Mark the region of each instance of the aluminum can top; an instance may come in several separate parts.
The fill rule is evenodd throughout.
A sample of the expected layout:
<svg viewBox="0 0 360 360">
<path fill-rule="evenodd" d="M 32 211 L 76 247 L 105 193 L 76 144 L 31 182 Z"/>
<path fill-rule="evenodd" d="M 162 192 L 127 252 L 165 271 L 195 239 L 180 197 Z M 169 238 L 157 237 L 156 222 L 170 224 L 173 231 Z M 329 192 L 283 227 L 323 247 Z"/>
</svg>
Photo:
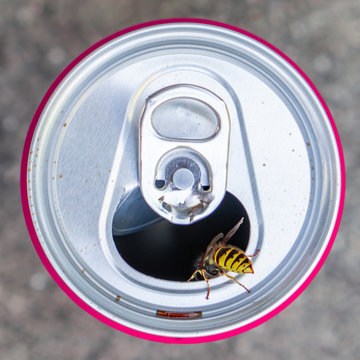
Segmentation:
<svg viewBox="0 0 360 360">
<path fill-rule="evenodd" d="M 278 50 L 257 37 L 237 28 L 208 21 L 186 19 L 157 21 L 124 30 L 96 44 L 69 65 L 50 88 L 36 112 L 24 147 L 21 180 L 24 213 L 35 248 L 50 273 L 69 296 L 88 312 L 109 325 L 133 335 L 156 341 L 186 343 L 216 340 L 245 331 L 265 321 L 288 305 L 308 285 L 325 260 L 338 230 L 344 199 L 344 165 L 340 142 L 330 112 L 313 84 L 295 64 Z M 221 232 L 226 233 L 243 216 L 245 220 L 239 231 L 245 242 L 242 248 L 248 254 L 260 253 L 253 259 L 254 273 L 235 277 L 250 290 L 250 294 L 223 275 L 210 279 L 211 294 L 207 300 L 205 281 L 186 282 L 170 276 L 163 270 L 155 276 L 156 264 L 181 264 L 189 252 L 185 248 L 201 241 L 203 251 L 214 236 Z M 174 246 L 177 231 L 186 233 L 178 257 L 160 251 Z M 144 258 L 131 259 L 142 250 Z M 141 269 L 148 261 L 151 265 L 149 271 Z M 133 252 L 127 260 L 126 250 L 131 248 Z"/>
</svg>

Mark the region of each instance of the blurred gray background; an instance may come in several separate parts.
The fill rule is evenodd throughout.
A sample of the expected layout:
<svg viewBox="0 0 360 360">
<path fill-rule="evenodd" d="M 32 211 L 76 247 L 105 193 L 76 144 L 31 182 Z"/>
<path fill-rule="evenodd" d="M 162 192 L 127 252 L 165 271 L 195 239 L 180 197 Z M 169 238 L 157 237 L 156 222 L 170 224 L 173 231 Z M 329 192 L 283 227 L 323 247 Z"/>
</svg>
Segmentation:
<svg viewBox="0 0 360 360">
<path fill-rule="evenodd" d="M 360 352 L 359 338 L 360 326 L 360 230 L 359 225 L 360 153 L 359 149 L 360 127 L 360 2 L 356 0 L 190 0 L 165 1 L 155 0 L 75 0 L 0 0 L 0 267 L 0 359 L 12 360 L 35 359 L 172 359 L 252 359 L 358 359 Z M 298 64 L 312 80 L 323 96 L 333 114 L 343 144 L 347 170 L 347 198 L 341 227 L 332 251 L 321 271 L 304 293 L 288 308 L 270 321 L 251 331 L 232 338 L 213 343 L 193 345 L 168 345 L 141 340 L 119 332 L 94 319 L 71 301 L 55 284 L 42 265 L 33 248 L 22 215 L 19 192 L 19 170 L 22 147 L 30 121 L 45 92 L 62 69 L 74 58 L 95 42 L 127 26 L 154 19 L 171 17 L 199 17 L 225 22 L 245 29 L 267 40 L 284 52 Z"/>
</svg>

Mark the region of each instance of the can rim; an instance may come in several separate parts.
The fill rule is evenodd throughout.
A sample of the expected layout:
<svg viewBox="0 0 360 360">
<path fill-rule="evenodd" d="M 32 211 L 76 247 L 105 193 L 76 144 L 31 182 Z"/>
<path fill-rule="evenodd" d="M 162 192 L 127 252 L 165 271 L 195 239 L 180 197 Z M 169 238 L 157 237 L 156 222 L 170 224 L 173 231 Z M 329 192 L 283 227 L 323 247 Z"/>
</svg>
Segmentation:
<svg viewBox="0 0 360 360">
<path fill-rule="evenodd" d="M 345 165 L 341 141 L 333 118 L 329 109 L 321 95 L 310 79 L 296 63 L 276 47 L 258 36 L 240 28 L 227 24 L 211 20 L 194 18 L 171 18 L 146 22 L 126 28 L 104 38 L 87 49 L 71 62 L 58 76 L 46 92 L 35 113 L 29 127 L 25 141 L 22 156 L 20 172 L 20 187 L 23 212 L 26 224 L 34 247 L 45 268 L 60 288 L 80 307 L 94 317 L 107 325 L 130 335 L 156 342 L 186 344 L 201 343 L 221 340 L 247 331 L 269 320 L 287 307 L 303 292 L 317 274 L 324 263 L 332 247 L 340 225 L 344 205 L 345 193 Z M 34 133 L 39 119 L 48 101 L 58 86 L 73 68 L 87 56 L 103 45 L 116 38 L 139 29 L 168 23 L 189 23 L 204 24 L 228 29 L 247 36 L 269 48 L 282 58 L 295 69 L 311 88 L 324 110 L 330 123 L 335 140 L 339 157 L 341 178 L 339 205 L 334 226 L 329 240 L 324 252 L 308 277 L 291 296 L 286 299 L 277 307 L 262 317 L 236 329 L 213 335 L 187 338 L 180 338 L 156 335 L 147 333 L 124 326 L 108 318 L 83 301 L 61 278 L 49 261 L 42 247 L 33 224 L 27 194 L 27 162 Z"/>
</svg>

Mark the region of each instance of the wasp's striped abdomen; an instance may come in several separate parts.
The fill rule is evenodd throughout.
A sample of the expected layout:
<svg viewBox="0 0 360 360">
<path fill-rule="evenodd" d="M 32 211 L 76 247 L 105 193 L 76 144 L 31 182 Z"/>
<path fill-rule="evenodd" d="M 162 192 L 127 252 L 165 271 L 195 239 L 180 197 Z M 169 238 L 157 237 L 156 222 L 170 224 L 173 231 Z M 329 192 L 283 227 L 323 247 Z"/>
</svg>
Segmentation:
<svg viewBox="0 0 360 360">
<path fill-rule="evenodd" d="M 216 264 L 225 270 L 238 273 L 254 273 L 250 259 L 246 255 L 242 250 L 234 247 L 228 246 L 220 247 L 215 251 L 213 256 L 213 260 L 215 264 Z"/>
</svg>

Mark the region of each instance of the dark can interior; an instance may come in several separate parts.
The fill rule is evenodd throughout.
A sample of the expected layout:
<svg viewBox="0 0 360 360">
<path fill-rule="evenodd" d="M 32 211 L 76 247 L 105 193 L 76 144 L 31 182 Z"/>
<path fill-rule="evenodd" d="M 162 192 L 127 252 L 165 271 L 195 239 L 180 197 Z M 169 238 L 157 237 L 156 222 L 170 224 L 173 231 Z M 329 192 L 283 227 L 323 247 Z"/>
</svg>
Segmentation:
<svg viewBox="0 0 360 360">
<path fill-rule="evenodd" d="M 223 200 L 216 210 L 206 218 L 191 225 L 174 225 L 166 220 L 162 220 L 140 231 L 128 235 L 114 236 L 114 241 L 117 249 L 122 258 L 132 267 L 140 272 L 150 276 L 166 280 L 185 281 L 192 275 L 198 259 L 204 252 L 212 239 L 221 232 L 225 234 L 244 216 L 244 222 L 228 243 L 236 246 L 245 251 L 248 244 L 250 233 L 250 223 L 246 210 L 236 197 L 227 192 Z"/>
</svg>

